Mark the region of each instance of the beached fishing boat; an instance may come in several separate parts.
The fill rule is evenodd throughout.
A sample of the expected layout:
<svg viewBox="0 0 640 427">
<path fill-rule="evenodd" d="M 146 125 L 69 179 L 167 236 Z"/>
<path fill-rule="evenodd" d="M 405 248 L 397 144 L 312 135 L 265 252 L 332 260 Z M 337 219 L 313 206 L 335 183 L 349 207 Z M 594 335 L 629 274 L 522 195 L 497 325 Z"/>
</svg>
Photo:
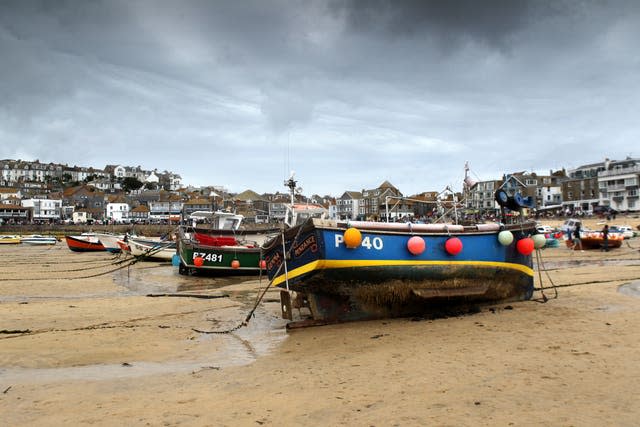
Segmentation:
<svg viewBox="0 0 640 427">
<path fill-rule="evenodd" d="M 337 221 L 323 219 L 321 211 L 302 222 L 295 225 L 263 246 L 268 276 L 273 284 L 286 290 L 281 292 L 283 316 L 291 320 L 291 291 L 295 292 L 294 307 L 307 307 L 315 320 L 332 322 L 441 313 L 443 309 L 468 307 L 480 304 L 524 300 L 532 298 L 534 276 L 531 253 L 545 244 L 544 236 L 536 237 L 536 222 L 522 222 L 515 224 L 490 223 L 465 226 L 451 223 L 420 224 L 359 221 Z M 500 189 L 495 196 L 502 209 L 505 223 L 507 210 L 522 210 L 529 201 Z M 457 219 L 455 198 L 448 213 Z M 295 188 L 295 181 L 291 178 L 288 187 Z"/>
<path fill-rule="evenodd" d="M 55 245 L 59 240 L 54 236 L 46 236 L 34 234 L 35 235 L 22 236 L 20 240 L 22 244 L 39 245 Z"/>
<path fill-rule="evenodd" d="M 217 211 L 219 212 L 212 212 L 209 218 L 210 227 L 204 228 L 180 227 L 177 242 L 179 261 L 179 273 L 185 275 L 204 273 L 219 275 L 225 274 L 242 275 L 258 275 L 264 268 L 261 246 L 273 233 L 266 232 L 247 232 L 239 229 L 245 216 L 238 214 Z"/>
<path fill-rule="evenodd" d="M 563 225 L 566 246 L 571 249 L 580 249 L 577 245 L 574 244 L 573 237 L 576 227 L 580 227 L 580 237 L 581 245 L 583 250 L 592 249 L 600 249 L 604 247 L 604 234 L 600 231 L 596 231 L 584 228 L 582 224 L 581 220 L 572 218 L 566 220 Z M 610 230 L 608 234 L 608 247 L 609 249 L 621 247 L 624 238 L 623 234 Z"/>
<path fill-rule="evenodd" d="M 74 236 L 70 235 L 64 236 L 68 247 L 71 251 L 78 252 L 89 252 L 106 251 L 106 249 L 99 239 L 95 235 L 91 234 L 85 234 L 81 235 L 76 235 Z"/>
<path fill-rule="evenodd" d="M 176 245 L 175 241 L 169 240 L 161 240 L 137 237 L 129 237 L 127 241 L 131 255 L 143 259 L 167 261 L 171 261 L 174 254 L 176 254 Z"/>
<path fill-rule="evenodd" d="M 107 251 L 113 253 L 117 253 L 121 252 L 121 248 L 118 244 L 118 240 L 122 240 L 125 236 L 121 234 L 103 233 L 95 233 L 91 233 L 97 238 L 98 238 Z"/>
<path fill-rule="evenodd" d="M 533 248 L 533 243 L 529 236 L 535 232 L 534 223 L 505 226 L 494 224 L 463 225 L 357 222 L 341 222 L 311 219 L 289 230 L 284 235 L 284 245 L 281 237 L 274 239 L 264 248 L 267 272 L 274 285 L 296 292 L 300 304 L 309 308 L 314 319 L 327 320 L 351 320 L 416 315 L 448 305 L 501 302 L 530 299 L 533 292 L 533 272 L 530 252 Z"/>
<path fill-rule="evenodd" d="M 20 236 L 14 235 L 0 235 L 0 244 L 20 244 L 21 240 Z"/>
<path fill-rule="evenodd" d="M 118 245 L 122 253 L 126 254 L 130 254 L 131 250 L 129 245 L 128 243 L 128 239 L 129 238 L 125 239 L 124 238 L 117 241 L 117 245 Z"/>
<path fill-rule="evenodd" d="M 604 248 L 604 237 L 602 232 L 585 230 L 580 232 L 580 239 L 583 250 L 596 249 L 600 249 Z M 609 232 L 608 237 L 608 249 L 620 248 L 625 238 L 622 234 Z M 570 240 L 568 239 L 564 241 L 569 249 L 579 249 L 572 239 Z"/>
</svg>

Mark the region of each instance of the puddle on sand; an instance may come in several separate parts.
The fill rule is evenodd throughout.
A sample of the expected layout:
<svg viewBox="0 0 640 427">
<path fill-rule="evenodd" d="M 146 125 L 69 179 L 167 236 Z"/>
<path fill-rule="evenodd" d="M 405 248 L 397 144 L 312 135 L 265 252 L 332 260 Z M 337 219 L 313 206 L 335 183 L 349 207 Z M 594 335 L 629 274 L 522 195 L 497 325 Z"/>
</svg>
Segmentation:
<svg viewBox="0 0 640 427">
<path fill-rule="evenodd" d="M 278 302 L 270 302 L 262 301 L 248 325 L 230 334 L 198 334 L 194 332 L 196 342 L 203 346 L 200 357 L 193 360 L 171 360 L 159 362 L 124 360 L 119 364 L 98 364 L 86 366 L 51 368 L 0 368 L 0 375 L 7 383 L 37 383 L 59 381 L 107 380 L 114 379 L 140 377 L 149 375 L 196 372 L 249 364 L 258 358 L 272 353 L 287 336 L 285 326 L 287 322 L 279 317 L 280 306 Z M 199 290 L 204 292 L 242 283 L 247 280 L 255 280 L 255 277 L 225 277 L 221 278 L 209 277 L 182 276 L 177 273 L 177 269 L 163 265 L 158 267 L 127 271 L 123 270 L 114 274 L 114 282 L 125 290 L 118 295 L 145 295 L 151 293 L 169 293 Z M 232 297 L 242 305 L 213 313 L 215 317 L 211 323 L 211 330 L 222 330 L 239 324 L 254 306 L 257 289 L 244 289 L 232 292 Z"/>
<path fill-rule="evenodd" d="M 618 288 L 618 292 L 628 296 L 639 297 L 640 297 L 640 281 L 635 281 L 633 282 L 621 285 Z"/>
<path fill-rule="evenodd" d="M 114 282 L 126 289 L 126 293 L 132 295 L 144 295 L 152 293 L 168 293 L 181 292 L 208 291 L 239 284 L 249 280 L 257 280 L 259 276 L 226 276 L 222 277 L 208 276 L 186 276 L 178 274 L 177 268 L 166 264 L 161 264 L 157 265 L 151 265 L 147 268 L 128 271 L 124 269 L 114 274 Z M 266 278 L 263 278 L 264 285 L 269 282 L 265 282 Z"/>
<path fill-rule="evenodd" d="M 84 366 L 49 368 L 0 368 L 0 376 L 6 384 L 29 384 L 62 381 L 94 381 L 141 377 L 151 375 L 185 373 L 196 373 L 213 369 L 219 369 L 250 364 L 258 358 L 272 353 L 286 338 L 285 321 L 274 316 L 272 307 L 268 309 L 258 309 L 255 317 L 250 321 L 249 325 L 229 334 L 200 334 L 195 338 L 198 343 L 208 348 L 201 350 L 201 356 L 195 360 L 172 360 L 161 362 L 155 362 L 128 360 L 118 364 L 99 364 Z M 211 350 L 210 342 L 215 344 L 215 350 Z"/>
</svg>

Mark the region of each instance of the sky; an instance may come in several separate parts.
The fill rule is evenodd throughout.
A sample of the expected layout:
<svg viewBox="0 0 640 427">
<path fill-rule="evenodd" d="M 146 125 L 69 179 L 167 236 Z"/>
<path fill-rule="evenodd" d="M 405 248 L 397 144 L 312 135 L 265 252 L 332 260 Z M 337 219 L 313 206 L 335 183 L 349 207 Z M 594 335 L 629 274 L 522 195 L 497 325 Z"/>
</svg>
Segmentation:
<svg viewBox="0 0 640 427">
<path fill-rule="evenodd" d="M 79 0 L 59 1 L 1 0 L 0 5 L 0 159 L 35 160 L 101 168 L 111 163 L 177 172 L 185 185 L 220 185 L 235 193 L 250 189 L 259 193 L 286 191 L 283 182 L 293 170 L 304 194 L 334 195 L 375 188 L 387 179 L 405 195 L 451 188 L 460 190 L 467 160 L 475 180 L 499 179 L 505 173 L 524 171 L 543 173 L 600 161 L 640 156 L 640 1 L 455 0 L 261 0 L 215 1 Z"/>
</svg>

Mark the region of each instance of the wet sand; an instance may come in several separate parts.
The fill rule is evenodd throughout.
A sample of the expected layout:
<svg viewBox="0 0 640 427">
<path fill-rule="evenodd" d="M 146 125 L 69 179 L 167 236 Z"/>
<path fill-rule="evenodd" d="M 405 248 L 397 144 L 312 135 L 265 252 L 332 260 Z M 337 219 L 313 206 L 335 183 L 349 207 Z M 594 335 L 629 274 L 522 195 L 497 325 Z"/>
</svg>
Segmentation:
<svg viewBox="0 0 640 427">
<path fill-rule="evenodd" d="M 249 325 L 229 334 L 201 334 L 193 330 L 227 330 L 241 323 L 267 281 L 228 278 L 182 277 L 168 264 L 143 263 L 95 277 L 85 277 L 114 269 L 109 254 L 72 254 L 62 243 L 51 248 L 20 246 L 0 247 L 0 390 L 0 417 L 3 425 L 165 425 L 169 426 L 238 425 L 436 425 L 440 426 L 483 425 L 604 425 L 633 426 L 640 417 L 640 292 L 640 237 L 607 254 L 597 251 L 574 252 L 562 247 L 541 250 L 548 274 L 542 276 L 548 303 L 531 301 L 485 307 L 477 314 L 432 320 L 394 319 L 318 327 L 285 332 L 276 290 L 269 291 Z M 218 296 L 211 299 L 145 296 L 174 292 Z M 637 219 L 620 219 L 612 223 L 639 224 Z M 556 296 L 550 280 L 558 286 Z"/>
</svg>

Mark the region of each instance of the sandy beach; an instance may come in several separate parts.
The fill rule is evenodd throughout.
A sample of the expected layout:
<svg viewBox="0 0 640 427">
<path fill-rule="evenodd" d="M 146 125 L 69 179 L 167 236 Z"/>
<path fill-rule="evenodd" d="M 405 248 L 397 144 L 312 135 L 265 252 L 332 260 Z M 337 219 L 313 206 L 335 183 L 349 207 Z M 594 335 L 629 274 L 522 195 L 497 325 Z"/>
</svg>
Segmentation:
<svg viewBox="0 0 640 427">
<path fill-rule="evenodd" d="M 633 238 L 611 252 L 573 252 L 563 247 L 540 250 L 546 271 L 541 274 L 547 303 L 530 301 L 483 307 L 479 313 L 440 319 L 392 319 L 307 328 L 287 332 L 279 311 L 278 290 L 269 290 L 248 325 L 228 334 L 202 334 L 193 329 L 212 331 L 230 329 L 242 322 L 268 281 L 254 277 L 241 279 L 179 276 L 176 268 L 166 264 L 143 262 L 115 271 L 112 256 L 105 253 L 78 254 L 70 252 L 63 242 L 51 247 L 1 246 L 0 255 L 0 424 L 10 426 L 112 425 L 221 426 L 298 425 L 415 426 L 537 425 L 554 426 L 637 426 L 640 413 L 640 238 Z M 619 218 L 614 223 L 638 226 L 638 218 Z M 601 229 L 598 219 L 584 221 L 587 227 Z M 187 293 L 211 298 L 172 296 Z M 556 227 L 562 221 L 542 221 Z"/>
</svg>

